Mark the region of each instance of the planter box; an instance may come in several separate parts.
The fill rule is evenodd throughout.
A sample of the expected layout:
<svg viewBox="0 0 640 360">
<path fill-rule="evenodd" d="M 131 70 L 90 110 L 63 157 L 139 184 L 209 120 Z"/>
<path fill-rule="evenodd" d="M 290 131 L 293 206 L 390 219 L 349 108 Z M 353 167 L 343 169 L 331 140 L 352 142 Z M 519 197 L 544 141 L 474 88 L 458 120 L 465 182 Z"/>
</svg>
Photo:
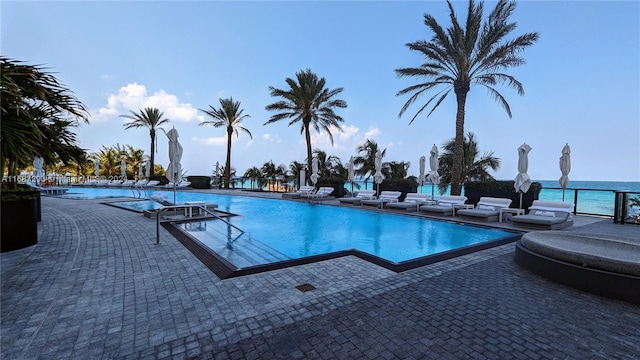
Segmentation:
<svg viewBox="0 0 640 360">
<path fill-rule="evenodd" d="M 210 189 L 211 187 L 210 182 L 211 184 L 211 177 L 207 176 L 187 176 L 187 181 L 191 182 L 191 183 L 190 187 L 196 189 Z"/>
<path fill-rule="evenodd" d="M 480 197 L 486 197 L 507 198 L 513 200 L 509 208 L 520 208 L 520 194 L 515 192 L 514 190 L 510 191 L 502 190 L 466 190 L 465 188 L 464 195 L 468 198 L 467 203 L 476 205 L 479 201 Z M 522 208 L 527 209 L 531 206 L 534 200 L 538 200 L 539 195 L 539 191 L 535 192 L 531 188 L 528 192 L 523 194 L 522 199 Z"/>
<path fill-rule="evenodd" d="M 25 199 L 0 201 L 1 205 L 0 212 L 1 229 L 0 238 L 0 252 L 10 251 L 25 248 L 36 244 L 38 239 L 37 229 L 38 209 L 38 197 L 31 199 Z"/>
</svg>

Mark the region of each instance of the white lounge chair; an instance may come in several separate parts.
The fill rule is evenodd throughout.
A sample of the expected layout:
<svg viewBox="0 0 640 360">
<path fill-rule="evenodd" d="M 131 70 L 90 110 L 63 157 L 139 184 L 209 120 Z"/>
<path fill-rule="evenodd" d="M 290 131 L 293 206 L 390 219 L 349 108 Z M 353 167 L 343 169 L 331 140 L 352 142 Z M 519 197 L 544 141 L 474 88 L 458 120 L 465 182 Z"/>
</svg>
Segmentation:
<svg viewBox="0 0 640 360">
<path fill-rule="evenodd" d="M 145 180 L 138 180 L 138 181 L 134 183 L 134 187 L 139 188 L 140 188 L 144 187 L 147 183 L 149 181 Z"/>
<path fill-rule="evenodd" d="M 481 197 L 475 208 L 471 209 L 462 209 L 457 211 L 457 215 L 462 218 L 466 218 L 472 220 L 490 222 L 499 221 L 501 209 L 505 208 L 509 208 L 513 200 L 506 198 Z"/>
<path fill-rule="evenodd" d="M 365 200 L 361 201 L 362 205 L 377 206 L 384 208 L 385 204 L 389 203 L 398 202 L 400 197 L 402 193 L 399 191 L 382 191 L 377 199 Z"/>
<path fill-rule="evenodd" d="M 309 194 L 314 192 L 316 187 L 312 186 L 302 185 L 298 190 L 294 192 L 284 193 L 282 194 L 282 198 L 295 199 L 299 199 L 304 194 Z"/>
<path fill-rule="evenodd" d="M 563 229 L 573 225 L 572 213 L 574 209 L 574 204 L 572 203 L 557 201 L 550 201 L 534 200 L 532 204 L 529 208 L 529 213 L 526 215 L 521 215 L 510 217 L 513 224 L 529 228 L 551 230 Z"/>
<path fill-rule="evenodd" d="M 157 180 L 152 180 L 148 181 L 145 185 L 142 186 L 145 187 L 151 187 L 159 185 L 160 182 Z"/>
<path fill-rule="evenodd" d="M 185 188 L 190 186 L 192 182 L 184 180 L 182 181 L 178 184 L 175 186 L 178 188 Z"/>
<path fill-rule="evenodd" d="M 401 202 L 392 202 L 387 204 L 387 208 L 391 208 L 396 209 L 410 211 L 417 211 L 420 205 L 422 205 L 431 200 L 431 196 L 426 194 L 414 193 L 407 193 L 405 199 Z"/>
<path fill-rule="evenodd" d="M 120 185 L 123 187 L 131 187 L 135 186 L 136 182 L 135 180 L 126 180 Z"/>
<path fill-rule="evenodd" d="M 376 191 L 374 190 L 362 190 L 358 192 L 357 192 L 355 196 L 349 197 L 340 198 L 339 201 L 340 204 L 345 204 L 360 205 L 362 200 L 368 200 L 375 199 L 376 197 Z"/>
<path fill-rule="evenodd" d="M 439 215 L 448 216 L 453 215 L 454 205 L 464 205 L 468 197 L 464 196 L 444 195 L 437 200 L 437 204 L 431 205 L 424 205 L 420 206 L 420 211 Z"/>
<path fill-rule="evenodd" d="M 109 181 L 108 186 L 111 187 L 118 187 L 122 185 L 122 181 L 118 179 L 114 179 L 114 180 Z"/>
<path fill-rule="evenodd" d="M 331 193 L 333 193 L 335 189 L 332 187 L 320 187 L 316 192 L 312 193 L 305 194 L 301 194 L 301 198 L 307 198 L 314 201 L 320 201 L 325 199 L 326 198 L 330 197 Z"/>
<path fill-rule="evenodd" d="M 100 187 L 104 187 L 108 186 L 110 181 L 106 179 L 102 179 L 104 180 L 99 180 L 95 185 Z"/>
</svg>

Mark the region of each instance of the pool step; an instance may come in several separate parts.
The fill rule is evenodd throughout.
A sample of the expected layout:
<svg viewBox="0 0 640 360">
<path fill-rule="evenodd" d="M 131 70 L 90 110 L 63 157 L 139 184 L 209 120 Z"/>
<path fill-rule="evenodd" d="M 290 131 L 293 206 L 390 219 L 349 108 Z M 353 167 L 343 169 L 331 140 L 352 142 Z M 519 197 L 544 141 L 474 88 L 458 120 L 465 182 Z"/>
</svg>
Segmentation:
<svg viewBox="0 0 640 360">
<path fill-rule="evenodd" d="M 245 233 L 241 234 L 235 229 L 229 227 L 221 221 L 214 219 L 208 219 L 206 220 L 190 222 L 180 224 L 179 228 L 208 247 L 213 251 L 238 268 L 244 268 L 252 266 L 266 264 L 290 259 L 288 256 L 274 249 Z M 229 238 L 233 239 L 230 244 Z"/>
</svg>

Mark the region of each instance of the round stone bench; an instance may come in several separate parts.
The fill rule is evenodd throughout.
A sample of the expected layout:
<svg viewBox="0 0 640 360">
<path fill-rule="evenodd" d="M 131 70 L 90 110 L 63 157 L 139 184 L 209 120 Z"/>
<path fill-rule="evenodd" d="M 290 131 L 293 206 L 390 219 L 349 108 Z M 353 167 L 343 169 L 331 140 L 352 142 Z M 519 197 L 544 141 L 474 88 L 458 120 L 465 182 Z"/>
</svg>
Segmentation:
<svg viewBox="0 0 640 360">
<path fill-rule="evenodd" d="M 619 236 L 596 234 L 588 234 L 560 231 L 541 231 L 527 233 L 517 242 L 514 259 L 519 265 L 533 272 L 557 282 L 586 291 L 609 297 L 640 304 L 640 239 L 636 239 Z"/>
</svg>

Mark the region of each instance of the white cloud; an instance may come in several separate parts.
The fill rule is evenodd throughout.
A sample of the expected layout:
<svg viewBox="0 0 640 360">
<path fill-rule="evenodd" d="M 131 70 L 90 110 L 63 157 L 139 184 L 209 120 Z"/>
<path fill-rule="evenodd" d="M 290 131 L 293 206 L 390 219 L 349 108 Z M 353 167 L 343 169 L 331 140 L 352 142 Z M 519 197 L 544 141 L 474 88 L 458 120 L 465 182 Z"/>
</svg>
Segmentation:
<svg viewBox="0 0 640 360">
<path fill-rule="evenodd" d="M 372 140 L 377 136 L 381 134 L 380 128 L 374 127 L 372 128 L 366 132 L 365 133 L 365 139 L 369 139 Z"/>
<path fill-rule="evenodd" d="M 107 121 L 121 114 L 129 114 L 129 110 L 136 112 L 146 107 L 154 107 L 159 109 L 164 113 L 164 117 L 176 122 L 202 121 L 204 117 L 197 114 L 197 109 L 188 103 L 181 103 L 175 95 L 170 94 L 163 90 L 156 91 L 152 95 L 148 95 L 146 87 L 136 83 L 132 83 L 120 88 L 117 94 L 113 94 L 108 97 L 107 106 L 94 111 L 95 116 L 92 120 L 99 122 Z"/>
<path fill-rule="evenodd" d="M 191 140 L 196 143 L 205 145 L 222 146 L 226 146 L 226 142 L 227 142 L 226 136 L 219 137 L 215 137 L 201 138 L 194 136 Z"/>
<path fill-rule="evenodd" d="M 104 74 L 99 77 L 103 80 L 108 81 L 110 81 L 114 79 L 114 76 L 110 74 Z"/>
<path fill-rule="evenodd" d="M 277 144 L 281 143 L 282 141 L 278 135 L 274 135 L 267 133 L 266 133 L 262 135 L 262 138 L 267 141 L 270 142 Z"/>
</svg>

